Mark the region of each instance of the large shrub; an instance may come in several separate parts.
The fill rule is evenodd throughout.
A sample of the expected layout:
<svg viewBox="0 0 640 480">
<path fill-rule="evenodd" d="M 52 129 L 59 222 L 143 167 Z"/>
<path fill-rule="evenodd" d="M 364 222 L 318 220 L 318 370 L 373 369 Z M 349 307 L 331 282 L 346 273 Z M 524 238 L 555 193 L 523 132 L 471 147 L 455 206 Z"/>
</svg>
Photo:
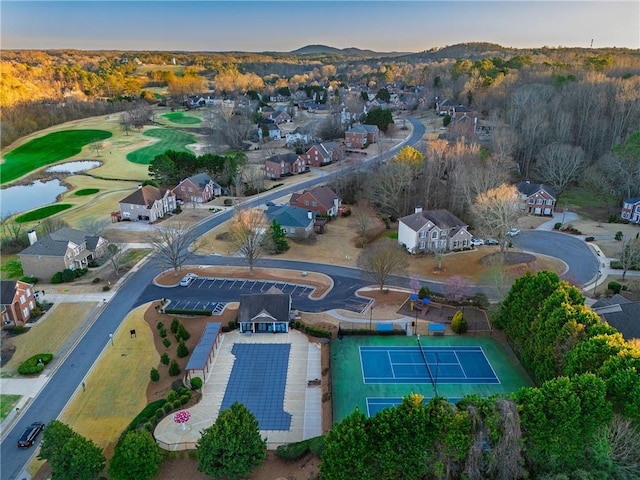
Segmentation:
<svg viewBox="0 0 640 480">
<path fill-rule="evenodd" d="M 18 373 L 22 375 L 36 375 L 42 372 L 47 364 L 50 363 L 53 358 L 53 355 L 49 353 L 42 353 L 33 356 L 28 359 L 20 365 L 18 369 Z"/>
<path fill-rule="evenodd" d="M 452 319 L 451 327 L 453 332 L 458 334 L 462 334 L 466 333 L 468 329 L 468 325 L 466 320 L 463 315 L 462 311 L 457 311 L 454 315 Z"/>
<path fill-rule="evenodd" d="M 176 376 L 180 374 L 180 369 L 178 363 L 174 360 L 172 360 L 169 367 L 169 375 L 172 376 Z"/>
</svg>

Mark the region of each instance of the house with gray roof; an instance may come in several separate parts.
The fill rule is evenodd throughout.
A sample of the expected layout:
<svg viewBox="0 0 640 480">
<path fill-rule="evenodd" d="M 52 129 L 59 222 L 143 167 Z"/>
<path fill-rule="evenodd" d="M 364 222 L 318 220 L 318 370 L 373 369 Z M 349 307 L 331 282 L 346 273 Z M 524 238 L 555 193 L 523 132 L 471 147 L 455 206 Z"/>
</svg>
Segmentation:
<svg viewBox="0 0 640 480">
<path fill-rule="evenodd" d="M 538 215 L 553 216 L 557 198 L 554 189 L 544 184 L 533 183 L 528 180 L 515 185 L 520 195 L 520 208 L 529 214 Z"/>
<path fill-rule="evenodd" d="M 217 196 L 221 196 L 221 187 L 205 173 L 198 173 L 182 180 L 173 190 L 177 200 L 184 202 L 200 203 L 204 203 L 208 202 Z"/>
<path fill-rule="evenodd" d="M 625 340 L 640 339 L 640 302 L 629 300 L 621 295 L 617 294 L 610 298 L 602 299 L 595 302 L 590 308 L 610 325 L 621 333 Z"/>
<path fill-rule="evenodd" d="M 279 179 L 283 177 L 308 172 L 309 168 L 305 160 L 294 153 L 287 153 L 283 154 L 277 154 L 270 157 L 265 160 L 265 177 L 272 179 Z"/>
<path fill-rule="evenodd" d="M 293 238 L 308 238 L 314 231 L 314 224 L 316 213 L 312 211 L 289 205 L 269 205 L 265 213 L 270 224 L 275 220 L 283 229 L 286 233 L 286 237 Z"/>
<path fill-rule="evenodd" d="M 345 134 L 345 146 L 348 148 L 355 148 L 360 149 L 364 148 L 370 144 L 377 143 L 379 136 L 379 128 L 375 125 L 362 124 L 351 127 Z"/>
<path fill-rule="evenodd" d="M 107 251 L 108 241 L 102 237 L 93 235 L 79 230 L 64 227 L 38 240 L 34 231 L 29 234 L 31 245 L 18 254 L 21 262 L 25 276 L 32 276 L 47 281 L 56 273 L 68 269 L 73 270 L 87 267 L 89 261 L 100 257 Z"/>
<path fill-rule="evenodd" d="M 291 308 L 291 298 L 290 294 L 286 294 L 275 287 L 271 287 L 265 294 L 246 294 L 240 296 L 238 312 L 238 320 L 240 328 L 240 332 L 263 333 L 284 333 L 288 332 Z"/>
<path fill-rule="evenodd" d="M 631 198 L 623 199 L 623 204 L 621 214 L 621 218 L 630 221 L 631 223 L 640 224 L 640 197 L 635 197 Z"/>
<path fill-rule="evenodd" d="M 416 207 L 414 213 L 399 219 L 398 236 L 398 243 L 412 253 L 442 252 L 454 250 L 459 250 L 469 247 L 472 236 L 468 231 L 468 225 L 457 217 L 444 209 L 432 210 L 424 210 L 420 207 Z"/>
<path fill-rule="evenodd" d="M 120 212 L 119 216 L 121 220 L 154 222 L 168 214 L 173 213 L 176 209 L 176 195 L 170 190 L 156 187 L 152 185 L 146 185 L 139 188 L 119 202 Z"/>
</svg>

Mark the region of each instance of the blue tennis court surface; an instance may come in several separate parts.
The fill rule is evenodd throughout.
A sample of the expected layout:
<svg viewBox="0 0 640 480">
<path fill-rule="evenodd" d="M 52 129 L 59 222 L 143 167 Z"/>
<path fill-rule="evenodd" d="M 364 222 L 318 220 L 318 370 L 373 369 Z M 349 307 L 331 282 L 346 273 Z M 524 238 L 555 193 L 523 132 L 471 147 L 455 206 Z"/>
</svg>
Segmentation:
<svg viewBox="0 0 640 480">
<path fill-rule="evenodd" d="M 399 397 L 367 397 L 367 413 L 370 418 L 375 415 L 382 410 L 386 408 L 391 408 L 401 404 L 403 399 Z M 448 398 L 447 400 L 451 403 L 457 403 L 461 398 Z M 424 397 L 423 402 L 424 404 L 428 403 L 431 399 L 431 397 Z"/>
<path fill-rule="evenodd" d="M 280 430 L 289 431 L 291 422 L 291 415 L 284 411 L 284 400 L 290 349 L 290 344 L 234 344 L 232 350 L 235 360 L 221 406 L 221 410 L 228 408 L 236 401 L 245 405 L 256 417 L 262 430 Z"/>
<path fill-rule="evenodd" d="M 365 384 L 435 383 L 440 384 L 500 384 L 499 380 L 480 346 L 459 346 L 423 347 L 424 358 L 419 346 L 360 346 L 360 352 L 363 380 Z"/>
</svg>

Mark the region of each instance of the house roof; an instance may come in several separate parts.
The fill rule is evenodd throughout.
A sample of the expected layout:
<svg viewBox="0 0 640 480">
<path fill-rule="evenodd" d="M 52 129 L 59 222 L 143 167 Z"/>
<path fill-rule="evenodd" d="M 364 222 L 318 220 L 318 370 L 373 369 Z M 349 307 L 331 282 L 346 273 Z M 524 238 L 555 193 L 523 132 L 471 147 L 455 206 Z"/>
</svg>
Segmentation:
<svg viewBox="0 0 640 480">
<path fill-rule="evenodd" d="M 640 338 L 640 302 L 633 302 L 620 295 L 616 295 L 612 298 L 598 301 L 592 306 L 593 311 L 597 313 L 601 318 L 614 328 L 619 331 L 626 340 L 636 338 Z"/>
<path fill-rule="evenodd" d="M 640 203 L 640 196 L 638 197 L 634 197 L 626 199 L 624 199 L 624 203 L 630 204 L 634 205 L 632 204 Z"/>
<path fill-rule="evenodd" d="M 279 163 L 283 162 L 288 163 L 294 163 L 297 161 L 298 157 L 299 156 L 294 153 L 288 153 L 284 154 L 277 154 L 265 160 L 269 162 Z"/>
<path fill-rule="evenodd" d="M 337 194 L 329 187 L 325 185 L 321 185 L 310 190 L 306 190 L 301 194 L 293 193 L 290 202 L 296 202 L 299 197 L 307 193 L 314 197 L 318 202 L 321 205 L 327 210 L 331 209 L 334 204 L 334 199 L 339 198 Z"/>
<path fill-rule="evenodd" d="M 151 208 L 154 202 L 163 198 L 166 192 L 166 189 L 159 188 L 152 185 L 146 185 L 141 187 L 120 201 L 120 203 L 143 205 L 147 208 Z"/>
<path fill-rule="evenodd" d="M 443 209 L 439 209 L 435 210 L 426 210 L 414 213 L 401 218 L 399 220 L 413 230 L 418 231 L 430 222 L 432 223 L 441 229 L 455 229 L 455 233 L 462 228 L 469 226 L 467 224 L 451 213 L 447 210 Z"/>
<path fill-rule="evenodd" d="M 276 220 L 279 225 L 283 227 L 307 227 L 313 220 L 316 215 L 315 212 L 308 211 L 302 208 L 289 205 L 274 205 L 267 208 L 266 213 L 269 222 Z M 311 218 L 309 218 L 309 214 L 311 214 Z"/>
<path fill-rule="evenodd" d="M 238 322 L 249 322 L 258 315 L 264 316 L 266 314 L 274 318 L 279 321 L 289 321 L 290 303 L 290 295 L 282 293 L 280 290 L 273 288 L 262 294 L 246 294 L 240 296 L 238 315 Z"/>
<path fill-rule="evenodd" d="M 360 124 L 352 127 L 346 132 L 349 133 L 363 134 L 370 133 L 377 133 L 379 130 L 377 126 L 375 125 Z"/>
<path fill-rule="evenodd" d="M 17 282 L 15 281 L 2 280 L 0 287 L 0 305 L 8 305 L 12 303 L 16 293 L 16 288 Z"/>
<path fill-rule="evenodd" d="M 540 184 L 532 183 L 529 181 L 524 181 L 519 183 L 518 183 L 516 187 L 519 192 L 525 195 L 530 196 L 540 191 L 544 190 L 555 199 L 557 198 L 554 189 L 544 184 Z"/>
<path fill-rule="evenodd" d="M 198 173 L 187 178 L 192 182 L 200 188 L 203 189 L 213 180 L 205 173 Z"/>
<path fill-rule="evenodd" d="M 71 242 L 77 245 L 81 245 L 87 241 L 87 248 L 91 250 L 96 246 L 100 238 L 90 235 L 85 232 L 67 227 L 63 227 L 44 237 L 20 252 L 20 255 L 62 256 L 66 254 L 68 243 Z"/>
</svg>

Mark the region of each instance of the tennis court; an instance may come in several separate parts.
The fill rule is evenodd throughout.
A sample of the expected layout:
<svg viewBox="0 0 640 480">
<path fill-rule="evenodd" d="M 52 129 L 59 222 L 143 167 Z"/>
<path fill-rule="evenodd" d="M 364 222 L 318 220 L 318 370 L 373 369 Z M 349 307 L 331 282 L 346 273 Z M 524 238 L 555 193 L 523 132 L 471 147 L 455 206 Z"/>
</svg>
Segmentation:
<svg viewBox="0 0 640 480">
<path fill-rule="evenodd" d="M 353 412 L 355 408 L 370 415 L 374 415 L 381 410 L 401 403 L 402 399 L 412 393 L 423 395 L 425 402 L 437 395 L 455 402 L 467 395 L 476 394 L 485 397 L 498 394 L 505 395 L 516 391 L 523 386 L 531 386 L 532 382 L 506 343 L 493 337 L 466 336 L 420 337 L 420 345 L 415 336 L 347 336 L 331 343 L 331 368 L 333 392 L 333 419 L 335 424 Z"/>
<path fill-rule="evenodd" d="M 452 384 L 466 383 L 473 384 L 486 384 L 499 383 L 499 380 L 480 346 L 445 346 L 441 347 L 431 346 L 421 347 L 417 346 L 360 346 L 360 355 L 363 380 L 365 384 L 383 383 L 421 383 Z"/>
</svg>

